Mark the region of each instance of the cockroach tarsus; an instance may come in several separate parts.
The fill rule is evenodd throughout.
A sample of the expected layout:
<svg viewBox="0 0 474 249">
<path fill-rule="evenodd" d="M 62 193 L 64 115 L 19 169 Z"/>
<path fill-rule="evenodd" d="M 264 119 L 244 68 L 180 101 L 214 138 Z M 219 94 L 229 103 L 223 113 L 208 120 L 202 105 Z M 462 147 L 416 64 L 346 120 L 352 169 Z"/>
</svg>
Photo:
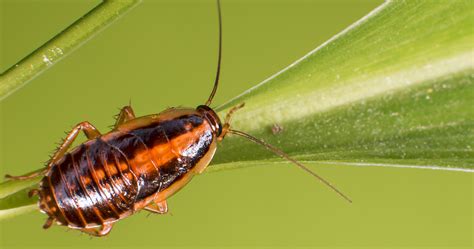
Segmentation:
<svg viewBox="0 0 474 249">
<path fill-rule="evenodd" d="M 43 170 L 21 176 L 5 176 L 13 180 L 22 180 L 42 176 L 39 189 L 34 189 L 29 192 L 29 196 L 39 196 L 38 204 L 42 212 L 47 214 L 48 218 L 43 227 L 47 229 L 55 223 L 96 236 L 104 236 L 110 232 L 115 222 L 142 210 L 158 214 L 168 213 L 167 199 L 187 184 L 194 175 L 202 173 L 211 161 L 216 150 L 217 142 L 225 138 L 227 134 L 238 135 L 262 146 L 299 167 L 318 179 L 348 201 L 352 201 L 327 181 L 279 149 L 247 133 L 230 128 L 231 118 L 234 112 L 243 107 L 243 103 L 230 109 L 225 118 L 223 124 L 213 109 L 209 107 L 218 88 L 222 52 L 222 20 L 219 0 L 217 0 L 219 27 L 219 43 L 217 71 L 213 89 L 206 103 L 195 108 L 170 108 L 158 114 L 136 117 L 130 104 L 122 108 L 117 116 L 115 124 L 109 133 L 101 134 L 88 120 L 77 124 L 67 135 Z M 70 150 L 71 146 L 81 131 L 87 137 L 87 141 Z"/>
</svg>

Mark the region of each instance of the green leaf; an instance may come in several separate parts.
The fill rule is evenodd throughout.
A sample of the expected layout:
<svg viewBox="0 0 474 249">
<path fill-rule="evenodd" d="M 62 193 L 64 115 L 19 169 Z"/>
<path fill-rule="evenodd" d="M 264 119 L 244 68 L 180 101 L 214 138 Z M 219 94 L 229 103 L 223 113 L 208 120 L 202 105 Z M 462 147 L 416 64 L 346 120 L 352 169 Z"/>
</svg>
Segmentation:
<svg viewBox="0 0 474 249">
<path fill-rule="evenodd" d="M 365 17 L 287 68 L 217 109 L 222 117 L 233 106 L 245 101 L 246 107 L 233 115 L 232 128 L 247 132 L 279 147 L 301 161 L 323 164 L 342 164 L 358 166 L 421 167 L 434 169 L 472 171 L 474 167 L 474 57 L 473 46 L 474 42 L 472 1 L 391 1 L 384 4 Z M 212 169 L 253 165 L 275 157 L 239 137 L 229 137 L 221 144 Z M 281 133 L 273 134 L 271 128 L 275 125 L 282 128 Z"/>
<path fill-rule="evenodd" d="M 391 1 L 384 4 L 365 17 L 287 68 L 217 109 L 222 118 L 232 106 L 245 102 L 246 106 L 233 116 L 232 128 L 247 132 L 276 146 L 303 162 L 318 164 L 420 168 L 474 172 L 474 107 L 474 65 L 473 56 L 474 32 L 474 15 L 471 2 L 467 1 Z M 241 138 L 229 135 L 220 145 L 212 165 L 207 171 L 213 171 L 257 165 L 271 165 L 283 162 L 272 154 Z M 0 201 L 0 207 L 9 207 L 0 215 L 0 219 L 27 209 L 36 199 L 29 199 L 23 190 Z M 0 193 L 9 193 L 2 188 L 9 185 L 1 184 Z M 281 131 L 272 132 L 273 127 L 280 127 Z"/>
</svg>

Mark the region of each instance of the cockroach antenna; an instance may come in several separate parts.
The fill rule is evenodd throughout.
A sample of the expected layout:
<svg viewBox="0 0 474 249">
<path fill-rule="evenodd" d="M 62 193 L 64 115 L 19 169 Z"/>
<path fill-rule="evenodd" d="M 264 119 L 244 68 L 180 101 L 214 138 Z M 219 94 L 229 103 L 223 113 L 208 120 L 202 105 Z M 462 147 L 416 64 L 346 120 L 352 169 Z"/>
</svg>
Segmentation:
<svg viewBox="0 0 474 249">
<path fill-rule="evenodd" d="M 222 19 L 220 2 L 221 1 L 217 0 L 218 17 L 219 29 L 218 40 L 219 45 L 218 50 L 218 57 L 217 70 L 214 84 L 213 89 L 208 99 L 204 105 L 209 106 L 212 102 L 214 96 L 217 90 L 219 81 L 221 64 L 222 52 Z"/>
<path fill-rule="evenodd" d="M 233 130 L 229 129 L 230 117 L 234 111 L 243 107 L 243 103 L 241 105 L 234 108 L 229 112 L 226 118 L 225 123 L 225 130 L 230 133 L 243 137 L 251 141 L 263 146 L 270 151 L 279 156 L 289 161 L 305 171 L 317 179 L 330 188 L 350 203 L 352 203 L 351 199 L 345 195 L 332 184 L 328 181 L 314 172 L 298 161 L 292 158 L 287 154 L 279 149 L 251 135 L 241 131 Z M 208 99 L 205 104 L 207 107 L 211 104 L 214 97 L 216 93 L 218 86 L 220 74 L 222 53 L 222 16 L 221 11 L 220 0 L 217 0 L 218 19 L 219 29 L 218 39 L 219 41 L 217 70 L 214 85 L 211 93 Z"/>
<path fill-rule="evenodd" d="M 274 146 L 263 141 L 251 135 L 241 131 L 229 129 L 228 132 L 231 134 L 237 135 L 245 138 L 255 143 L 263 146 L 270 151 L 279 156 L 289 161 L 314 177 L 330 188 L 338 194 L 343 198 L 350 203 L 352 203 L 352 201 L 349 197 L 344 194 L 328 181 L 314 172 L 298 161 L 292 158 L 287 154 Z"/>
</svg>

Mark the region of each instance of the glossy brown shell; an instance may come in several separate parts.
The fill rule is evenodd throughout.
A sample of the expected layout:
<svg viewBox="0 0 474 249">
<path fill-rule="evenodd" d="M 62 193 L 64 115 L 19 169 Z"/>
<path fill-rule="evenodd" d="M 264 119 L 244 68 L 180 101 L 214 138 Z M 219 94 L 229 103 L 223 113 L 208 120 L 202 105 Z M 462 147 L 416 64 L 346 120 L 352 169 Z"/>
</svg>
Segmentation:
<svg viewBox="0 0 474 249">
<path fill-rule="evenodd" d="M 216 125 L 215 120 L 210 120 L 206 112 L 199 109 L 170 109 L 160 114 L 141 117 L 129 121 L 121 125 L 114 130 L 95 139 L 85 142 L 64 155 L 51 169 L 41 182 L 40 197 L 39 203 L 41 210 L 57 220 L 59 224 L 75 228 L 90 228 L 113 222 L 131 215 L 146 206 L 153 201 L 164 201 L 191 180 L 192 176 L 203 171 L 210 161 L 216 149 Z"/>
</svg>

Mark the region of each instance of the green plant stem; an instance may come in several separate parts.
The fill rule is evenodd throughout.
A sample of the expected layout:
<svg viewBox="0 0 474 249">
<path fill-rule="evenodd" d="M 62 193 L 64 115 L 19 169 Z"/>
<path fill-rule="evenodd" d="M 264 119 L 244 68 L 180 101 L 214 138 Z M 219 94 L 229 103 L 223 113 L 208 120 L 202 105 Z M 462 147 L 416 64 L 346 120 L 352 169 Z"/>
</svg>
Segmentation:
<svg viewBox="0 0 474 249">
<path fill-rule="evenodd" d="M 6 197 L 22 190 L 31 186 L 35 185 L 40 181 L 42 177 L 36 177 L 31 179 L 25 180 L 18 180 L 20 181 L 14 180 L 8 180 L 0 183 L 0 199 L 2 199 Z"/>
<path fill-rule="evenodd" d="M 73 51 L 113 22 L 122 16 L 129 10 L 138 4 L 141 0 L 129 0 L 111 1 L 105 0 L 81 18 L 36 50 L 8 69 L 0 75 L 0 101 L 4 99 L 15 91 L 19 89 Z"/>
</svg>

